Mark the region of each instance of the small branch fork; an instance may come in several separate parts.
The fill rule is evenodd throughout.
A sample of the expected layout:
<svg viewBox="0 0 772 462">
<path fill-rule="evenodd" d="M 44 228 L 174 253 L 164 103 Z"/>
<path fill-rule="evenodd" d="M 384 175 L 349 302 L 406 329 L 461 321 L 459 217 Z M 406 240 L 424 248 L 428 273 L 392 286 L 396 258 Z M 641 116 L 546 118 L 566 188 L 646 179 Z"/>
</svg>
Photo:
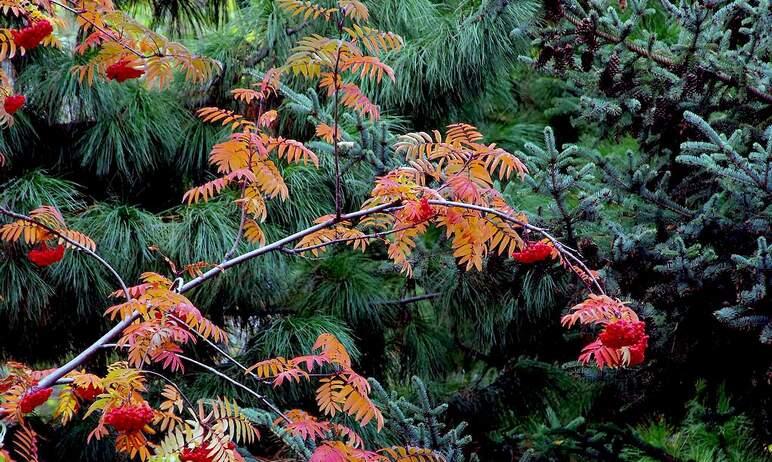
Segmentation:
<svg viewBox="0 0 772 462">
<path fill-rule="evenodd" d="M 601 30 L 596 30 L 594 34 L 610 43 L 615 44 L 622 44 L 630 51 L 640 56 L 651 60 L 669 69 L 674 69 L 677 65 L 672 59 L 653 52 L 646 48 L 626 40 L 625 39 Z M 745 88 L 745 90 L 759 100 L 768 104 L 772 104 L 772 94 L 768 93 L 764 90 L 750 85 L 745 85 L 736 78 L 716 70 L 701 67 L 702 70 L 711 75 L 716 79 L 728 85 Z M 575 26 L 581 25 L 581 19 L 565 11 L 564 16 L 567 20 Z"/>
<path fill-rule="evenodd" d="M 118 38 L 113 36 L 110 31 L 100 26 L 83 15 L 84 11 L 79 10 L 61 2 L 56 0 L 50 0 L 50 3 L 58 6 L 81 18 L 97 30 L 131 53 L 142 59 L 147 59 L 152 57 L 161 55 L 160 51 L 153 55 L 147 55 L 131 47 Z"/>
<path fill-rule="evenodd" d="M 335 217 L 262 247 L 230 259 L 182 285 L 178 290 L 179 293 L 185 293 L 216 277 L 228 269 L 267 253 L 274 251 L 297 253 L 353 239 L 334 240 L 322 245 L 290 250 L 285 246 L 302 238 L 345 221 L 362 218 L 377 213 L 396 210 L 402 207 L 397 201 Z M 478 205 L 442 200 L 430 200 L 429 204 L 446 207 L 454 207 L 472 210 L 495 215 L 523 228 L 542 235 L 551 242 L 561 255 L 576 263 L 591 278 L 599 293 L 604 294 L 603 288 L 578 256 L 576 251 L 563 244 L 544 229 L 527 223 L 498 210 Z M 135 312 L 117 324 L 74 358 L 48 375 L 39 382 L 38 386 L 42 388 L 54 385 L 68 373 L 85 363 L 89 358 L 116 338 L 141 315 Z M 57 231 L 25 215 L 0 207 L 0 214 L 32 223 L 43 228 L 91 256 L 111 272 L 119 283 L 127 299 L 131 299 L 128 288 L 123 280 L 113 267 L 95 252 L 68 238 Z M 177 355 L 182 359 L 210 371 L 255 396 L 284 419 L 289 420 L 280 410 L 263 396 L 240 382 L 205 364 L 183 355 Z M 204 337 L 204 341 L 242 370 L 247 371 L 246 367 L 215 344 Z M 402 228 L 360 237 L 354 239 L 376 238 L 408 229 Z M 246 372 L 261 381 L 254 373 Z M 571 263 L 572 271 L 576 271 Z M 194 330 L 199 337 L 203 337 Z"/>
</svg>

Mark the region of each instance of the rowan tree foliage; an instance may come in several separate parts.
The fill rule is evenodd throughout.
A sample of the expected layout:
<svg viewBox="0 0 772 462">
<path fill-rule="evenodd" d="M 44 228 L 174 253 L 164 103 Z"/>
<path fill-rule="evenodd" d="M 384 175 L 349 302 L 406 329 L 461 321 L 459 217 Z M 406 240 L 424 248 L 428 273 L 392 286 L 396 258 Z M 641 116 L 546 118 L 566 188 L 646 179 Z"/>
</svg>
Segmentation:
<svg viewBox="0 0 772 462">
<path fill-rule="evenodd" d="M 102 1 L 8 1 L 3 4 L 0 159 L 0 337 L 0 461 L 77 460 L 225 461 L 279 460 L 336 461 L 585 460 L 764 460 L 765 427 L 769 385 L 769 203 L 772 130 L 769 126 L 769 8 L 765 2 L 641 3 L 388 0 Z M 749 397 L 729 407 L 727 392 Z"/>
</svg>

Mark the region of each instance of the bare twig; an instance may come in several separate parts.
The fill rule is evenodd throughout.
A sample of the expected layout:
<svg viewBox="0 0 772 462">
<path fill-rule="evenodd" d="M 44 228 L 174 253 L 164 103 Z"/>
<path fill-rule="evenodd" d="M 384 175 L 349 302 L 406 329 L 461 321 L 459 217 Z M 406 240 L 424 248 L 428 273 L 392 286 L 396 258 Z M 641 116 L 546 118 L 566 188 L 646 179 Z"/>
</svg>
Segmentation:
<svg viewBox="0 0 772 462">
<path fill-rule="evenodd" d="M 433 299 L 441 296 L 441 293 L 430 293 L 426 294 L 403 298 L 398 300 L 388 300 L 375 302 L 376 304 L 381 305 L 405 305 L 422 301 L 427 300 Z"/>
<path fill-rule="evenodd" d="M 178 354 L 178 357 L 184 360 L 203 368 L 212 373 L 224 379 L 234 385 L 248 392 L 262 402 L 274 412 L 280 416 L 289 423 L 293 422 L 277 407 L 264 396 L 238 381 L 208 365 L 186 356 Z"/>
</svg>

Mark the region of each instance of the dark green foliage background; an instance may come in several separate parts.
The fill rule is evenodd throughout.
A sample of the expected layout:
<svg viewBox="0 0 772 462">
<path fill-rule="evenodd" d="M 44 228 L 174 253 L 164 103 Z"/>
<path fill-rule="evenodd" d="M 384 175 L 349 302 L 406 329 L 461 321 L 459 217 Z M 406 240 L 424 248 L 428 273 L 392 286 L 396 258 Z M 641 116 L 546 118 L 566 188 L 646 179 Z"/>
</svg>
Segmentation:
<svg viewBox="0 0 772 462">
<path fill-rule="evenodd" d="M 414 279 L 401 277 L 378 244 L 363 254 L 339 247 L 316 259 L 270 254 L 228 272 L 191 295 L 198 307 L 234 333 L 233 352 L 246 362 L 306 352 L 320 332 L 333 332 L 350 348 L 360 372 L 371 377 L 390 424 L 384 435 L 365 435 L 372 443 L 426 445 L 444 453 L 449 460 L 768 460 L 772 435 L 772 324 L 770 227 L 772 188 L 772 104 L 744 89 L 748 85 L 769 94 L 772 17 L 768 0 L 631 4 L 623 11 L 617 2 L 506 0 L 371 0 L 372 26 L 402 34 L 406 47 L 383 58 L 395 68 L 397 83 L 369 89 L 381 106 L 385 117 L 375 125 L 346 113 L 341 121 L 354 147 L 344 152 L 346 209 L 355 210 L 367 196 L 374 177 L 404 162 L 390 147 L 399 134 L 461 121 L 478 125 L 488 141 L 520 154 L 531 170 L 526 180 L 496 184 L 512 205 L 580 250 L 591 267 L 598 268 L 610 294 L 629 302 L 647 323 L 651 338 L 646 364 L 630 369 L 599 371 L 574 361 L 593 333 L 562 329 L 559 316 L 586 295 L 582 285 L 555 264 L 518 265 L 506 257 L 490 256 L 481 274 L 458 269 L 438 229 L 429 232 L 416 249 Z M 224 71 L 209 85 L 198 88 L 179 82 L 160 94 L 135 82 L 80 85 L 68 70 L 78 60 L 61 51 L 39 50 L 13 61 L 17 90 L 29 98 L 14 127 L 0 132 L 0 148 L 10 163 L 0 171 L 0 204 L 24 213 L 44 203 L 59 207 L 72 227 L 93 236 L 100 253 L 129 281 L 143 272 L 170 270 L 152 245 L 177 263 L 219 262 L 237 233 L 239 213 L 230 196 L 189 207 L 179 204 L 185 189 L 214 177 L 206 162 L 209 150 L 226 132 L 196 120 L 194 110 L 207 104 L 239 110 L 228 91 L 254 83 L 261 71 L 282 62 L 300 34 L 329 33 L 328 27 L 290 19 L 270 0 L 146 1 L 121 2 L 138 17 L 222 63 Z M 42 270 L 27 262 L 23 245 L 2 244 L 0 254 L 0 357 L 48 368 L 89 343 L 110 324 L 102 316 L 115 283 L 86 257 L 70 252 L 62 263 Z M 270 241 L 302 228 L 332 209 L 331 147 L 317 141 L 310 144 L 321 156 L 321 169 L 294 166 L 283 169 L 291 200 L 270 203 L 266 232 Z M 282 134 L 309 141 L 316 121 L 329 121 L 332 106 L 304 81 L 289 78 L 280 98 Z M 110 445 L 82 445 L 88 422 L 48 435 L 47 460 L 112 461 Z M 216 378 L 190 370 L 182 380 L 193 397 L 236 392 Z M 678 65 L 666 66 L 621 43 L 593 42 L 591 24 Z M 283 406 L 314 406 L 303 387 L 267 393 Z M 257 455 L 272 455 L 282 447 L 275 435 L 250 449 Z M 283 455 L 305 461 L 303 445 L 288 440 Z M 106 354 L 94 361 L 97 370 L 113 358 Z M 735 80 L 729 85 L 714 73 L 725 72 Z M 211 353 L 198 347 L 197 356 L 212 361 Z M 267 419 L 255 408 L 255 420 Z"/>
</svg>

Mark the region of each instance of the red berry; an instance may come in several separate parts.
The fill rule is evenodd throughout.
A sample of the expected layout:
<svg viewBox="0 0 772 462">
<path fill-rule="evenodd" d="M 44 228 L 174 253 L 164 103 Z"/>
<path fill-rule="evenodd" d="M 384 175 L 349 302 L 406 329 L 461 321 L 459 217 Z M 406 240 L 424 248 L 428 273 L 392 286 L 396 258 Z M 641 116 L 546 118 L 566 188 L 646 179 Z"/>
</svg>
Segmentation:
<svg viewBox="0 0 772 462">
<path fill-rule="evenodd" d="M 89 386 L 83 387 L 76 387 L 74 390 L 75 395 L 79 397 L 82 401 L 93 401 L 97 396 L 103 392 L 103 388 L 99 386 L 95 386 L 92 384 L 87 385 Z"/>
<path fill-rule="evenodd" d="M 26 100 L 25 95 L 10 95 L 5 98 L 3 105 L 5 112 L 9 114 L 13 114 L 25 104 Z"/>
<path fill-rule="evenodd" d="M 106 75 L 108 79 L 122 82 L 126 80 L 140 78 L 146 71 L 131 66 L 132 61 L 128 59 L 122 59 L 107 67 L 106 71 Z"/>
<path fill-rule="evenodd" d="M 47 37 L 53 32 L 53 26 L 46 20 L 40 20 L 34 22 L 28 26 L 21 29 L 11 31 L 13 38 L 15 44 L 28 50 L 30 50 L 36 47 Z"/>
<path fill-rule="evenodd" d="M 34 248 L 28 252 L 28 259 L 35 264 L 42 267 L 48 266 L 61 260 L 63 257 L 65 249 L 63 245 L 58 245 L 54 247 L 48 247 L 45 242 L 41 242 L 40 245 Z"/>
<path fill-rule="evenodd" d="M 533 243 L 528 243 L 526 247 L 523 250 L 515 252 L 512 255 L 516 262 L 526 264 L 531 264 L 543 261 L 552 258 L 553 252 L 553 247 L 543 242 L 537 242 Z"/>
<path fill-rule="evenodd" d="M 19 403 L 19 409 L 25 414 L 32 412 L 36 408 L 46 402 L 52 394 L 53 390 L 52 388 L 33 389 L 28 391 L 21 399 Z"/>
<path fill-rule="evenodd" d="M 611 348 L 620 348 L 634 345 L 646 338 L 645 329 L 645 323 L 640 321 L 618 320 L 607 324 L 598 337 L 604 345 Z"/>
<path fill-rule="evenodd" d="M 104 420 L 105 424 L 112 426 L 117 431 L 127 433 L 139 431 L 152 422 L 154 414 L 152 409 L 145 403 L 141 405 L 125 405 L 112 409 L 105 414 Z"/>
<path fill-rule="evenodd" d="M 197 447 L 192 449 L 186 448 L 181 451 L 180 456 L 180 462 L 212 462 L 213 459 L 209 456 L 209 450 L 203 447 Z"/>
<path fill-rule="evenodd" d="M 648 345 L 648 336 L 644 336 L 639 341 L 630 348 L 630 360 L 629 365 L 632 366 L 640 364 L 644 361 L 645 357 L 645 352 Z"/>
</svg>

